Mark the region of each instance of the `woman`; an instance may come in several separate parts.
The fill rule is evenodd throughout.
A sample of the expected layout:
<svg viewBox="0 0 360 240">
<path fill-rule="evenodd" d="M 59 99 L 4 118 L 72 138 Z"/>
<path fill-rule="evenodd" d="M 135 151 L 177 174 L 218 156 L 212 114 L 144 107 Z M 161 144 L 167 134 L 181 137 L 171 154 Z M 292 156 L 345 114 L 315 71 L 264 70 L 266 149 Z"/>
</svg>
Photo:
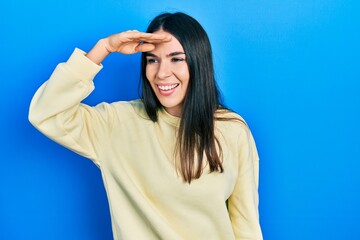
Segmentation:
<svg viewBox="0 0 360 240">
<path fill-rule="evenodd" d="M 53 140 L 90 159 L 100 168 L 110 204 L 114 239 L 187 239 L 220 239 L 262 239 L 258 215 L 258 157 L 254 141 L 248 128 L 240 116 L 221 107 L 214 77 L 211 48 L 206 32 L 196 20 L 183 13 L 167 13 L 157 16 L 150 24 L 146 33 L 135 31 L 128 31 L 112 35 L 99 41 L 87 54 L 77 48 L 67 62 L 58 65 L 49 80 L 42 85 L 34 96 L 30 107 L 29 118 L 33 125 Z M 101 62 L 112 52 L 127 54 L 142 52 L 142 99 L 126 102 L 103 103 L 93 107 L 80 103 L 94 90 L 93 79 L 101 67 Z"/>
</svg>

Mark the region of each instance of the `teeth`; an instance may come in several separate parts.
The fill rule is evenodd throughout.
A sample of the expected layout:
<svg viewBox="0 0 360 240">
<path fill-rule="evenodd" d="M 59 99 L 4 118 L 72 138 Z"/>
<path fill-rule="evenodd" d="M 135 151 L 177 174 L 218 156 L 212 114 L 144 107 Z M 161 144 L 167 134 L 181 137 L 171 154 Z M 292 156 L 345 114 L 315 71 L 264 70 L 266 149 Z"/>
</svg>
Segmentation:
<svg viewBox="0 0 360 240">
<path fill-rule="evenodd" d="M 175 84 L 171 85 L 164 85 L 160 86 L 160 84 L 158 87 L 160 90 L 167 91 L 172 89 L 178 86 L 178 84 Z"/>
</svg>

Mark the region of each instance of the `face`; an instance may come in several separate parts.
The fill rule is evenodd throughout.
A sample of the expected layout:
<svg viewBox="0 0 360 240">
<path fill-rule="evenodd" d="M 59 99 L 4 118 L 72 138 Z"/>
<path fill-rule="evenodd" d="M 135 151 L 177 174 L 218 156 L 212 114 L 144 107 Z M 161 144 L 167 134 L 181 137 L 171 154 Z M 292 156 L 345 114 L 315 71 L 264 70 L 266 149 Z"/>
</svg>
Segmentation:
<svg viewBox="0 0 360 240">
<path fill-rule="evenodd" d="M 145 55 L 147 63 L 146 68 L 146 76 L 152 88 L 158 99 L 167 112 L 172 115 L 180 117 L 181 116 L 183 103 L 187 90 L 190 76 L 188 66 L 186 62 L 186 55 L 182 46 L 176 38 L 173 35 L 171 41 L 168 42 L 155 44 L 155 49 Z M 160 30 L 155 33 L 165 33 L 164 31 Z"/>
</svg>

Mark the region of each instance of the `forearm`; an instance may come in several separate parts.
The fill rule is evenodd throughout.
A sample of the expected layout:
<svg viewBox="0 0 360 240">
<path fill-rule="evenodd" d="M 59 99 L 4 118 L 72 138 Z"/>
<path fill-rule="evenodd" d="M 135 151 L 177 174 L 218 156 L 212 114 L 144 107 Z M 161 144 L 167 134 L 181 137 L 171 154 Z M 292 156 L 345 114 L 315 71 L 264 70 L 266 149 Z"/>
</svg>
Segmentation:
<svg viewBox="0 0 360 240">
<path fill-rule="evenodd" d="M 49 80 L 44 83 L 37 91 L 32 99 L 29 111 L 29 120 L 38 130 L 53 140 L 84 156 L 95 160 L 96 156 L 93 145 L 96 145 L 90 137 L 99 134 L 92 131 L 99 125 L 103 123 L 97 120 L 104 117 L 98 117 L 98 113 L 90 107 L 80 103 L 81 101 L 89 95 L 94 88 L 93 79 L 101 67 L 95 64 L 84 56 L 85 53 L 77 49 L 72 55 L 66 63 L 59 64 L 54 71 Z M 94 139 L 98 139 L 102 138 L 97 135 Z"/>
<path fill-rule="evenodd" d="M 262 234 L 259 221 L 258 204 L 258 189 L 256 183 L 255 177 L 252 169 L 250 169 L 243 176 L 239 177 L 238 182 L 232 195 L 229 199 L 228 204 L 229 215 L 232 223 L 235 236 L 237 240 L 262 240 Z"/>
<path fill-rule="evenodd" d="M 86 55 L 90 60 L 99 65 L 102 63 L 102 62 L 110 53 L 107 48 L 105 43 L 106 39 L 100 39 L 95 45 Z"/>
</svg>

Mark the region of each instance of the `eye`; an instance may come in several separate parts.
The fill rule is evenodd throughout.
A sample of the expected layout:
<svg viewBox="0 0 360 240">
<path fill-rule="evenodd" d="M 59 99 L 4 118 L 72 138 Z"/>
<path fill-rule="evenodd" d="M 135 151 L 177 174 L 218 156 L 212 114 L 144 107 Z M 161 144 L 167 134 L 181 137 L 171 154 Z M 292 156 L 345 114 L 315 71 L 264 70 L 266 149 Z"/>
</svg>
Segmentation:
<svg viewBox="0 0 360 240">
<path fill-rule="evenodd" d="M 149 64 L 156 63 L 159 61 L 157 59 L 153 58 L 147 58 L 147 63 Z"/>
<path fill-rule="evenodd" d="M 175 57 L 170 60 L 173 62 L 181 62 L 185 60 L 186 59 L 182 58 Z"/>
</svg>

